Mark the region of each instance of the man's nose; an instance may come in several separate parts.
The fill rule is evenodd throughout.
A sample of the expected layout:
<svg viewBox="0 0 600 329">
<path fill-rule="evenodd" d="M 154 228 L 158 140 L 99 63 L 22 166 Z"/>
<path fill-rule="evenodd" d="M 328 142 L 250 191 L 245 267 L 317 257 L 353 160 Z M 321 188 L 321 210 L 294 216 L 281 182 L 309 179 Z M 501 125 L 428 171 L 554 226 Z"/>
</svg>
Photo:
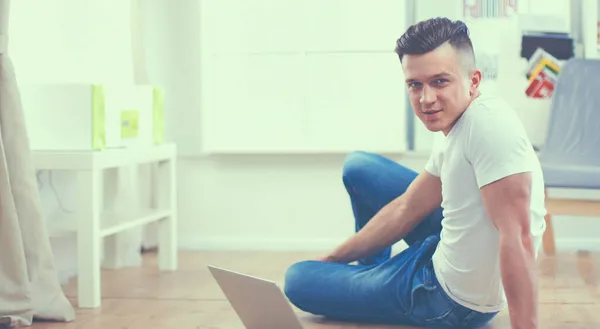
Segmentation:
<svg viewBox="0 0 600 329">
<path fill-rule="evenodd" d="M 436 101 L 436 95 L 433 89 L 428 86 L 424 86 L 422 89 L 422 95 L 421 93 L 420 103 L 423 104 L 430 104 Z"/>
</svg>

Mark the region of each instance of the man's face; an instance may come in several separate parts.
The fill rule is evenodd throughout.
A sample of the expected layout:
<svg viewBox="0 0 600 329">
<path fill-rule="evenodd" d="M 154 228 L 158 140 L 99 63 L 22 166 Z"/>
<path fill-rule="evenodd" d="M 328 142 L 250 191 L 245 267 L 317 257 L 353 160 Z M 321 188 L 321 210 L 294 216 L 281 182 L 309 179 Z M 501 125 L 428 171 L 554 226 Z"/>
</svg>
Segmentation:
<svg viewBox="0 0 600 329">
<path fill-rule="evenodd" d="M 430 52 L 422 55 L 404 55 L 402 65 L 406 80 L 410 102 L 415 113 L 424 124 L 428 130 L 436 132 L 441 131 L 447 135 L 456 121 L 469 105 L 472 100 L 478 96 L 478 87 L 482 74 L 477 70 L 468 73 L 460 53 L 455 50 L 448 42 Z"/>
</svg>

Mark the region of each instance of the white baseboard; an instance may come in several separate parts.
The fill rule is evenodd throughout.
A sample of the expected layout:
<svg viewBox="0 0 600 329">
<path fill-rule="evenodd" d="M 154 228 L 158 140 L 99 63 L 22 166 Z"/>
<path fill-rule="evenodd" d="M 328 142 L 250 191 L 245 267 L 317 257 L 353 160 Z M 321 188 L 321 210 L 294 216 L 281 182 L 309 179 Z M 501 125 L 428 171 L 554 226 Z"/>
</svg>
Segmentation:
<svg viewBox="0 0 600 329">
<path fill-rule="evenodd" d="M 182 237 L 179 244 L 180 250 L 245 250 L 268 251 L 327 251 L 336 247 L 346 239 L 346 237 L 334 238 L 328 238 L 306 239 L 299 238 L 285 239 L 279 238 L 271 239 L 222 237 L 200 238 L 186 238 Z M 569 252 L 581 250 L 596 251 L 600 251 L 600 239 L 583 239 L 565 238 L 556 240 L 556 246 L 557 252 Z M 403 244 L 394 245 L 394 251 L 398 251 L 403 249 Z"/>
<path fill-rule="evenodd" d="M 345 240 L 345 236 L 338 239 L 331 238 L 303 239 L 299 238 L 283 239 L 279 238 L 271 239 L 250 238 L 244 237 L 240 238 L 234 237 L 224 237 L 196 238 L 192 239 L 180 237 L 179 246 L 181 250 L 245 250 L 268 251 L 320 251 L 329 250 L 336 247 Z"/>
<path fill-rule="evenodd" d="M 567 252 L 583 250 L 592 251 L 600 251 L 600 239 L 593 239 L 589 238 L 585 239 L 566 238 L 562 239 L 557 239 L 555 243 L 557 252 Z"/>
</svg>

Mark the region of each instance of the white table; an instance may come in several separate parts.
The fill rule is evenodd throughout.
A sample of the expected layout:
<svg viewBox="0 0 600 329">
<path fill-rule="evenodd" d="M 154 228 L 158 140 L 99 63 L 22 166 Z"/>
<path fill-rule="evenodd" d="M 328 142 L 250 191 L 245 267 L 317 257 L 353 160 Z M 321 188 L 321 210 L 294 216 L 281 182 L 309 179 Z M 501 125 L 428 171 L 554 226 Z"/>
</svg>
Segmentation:
<svg viewBox="0 0 600 329">
<path fill-rule="evenodd" d="M 176 270 L 178 265 L 177 256 L 177 228 L 176 147 L 172 143 L 153 147 L 124 149 L 111 149 L 99 151 L 31 151 L 35 170 L 68 170 L 77 172 L 78 203 L 76 228 L 77 234 L 78 274 L 78 306 L 82 308 L 95 308 L 101 306 L 101 247 L 104 238 L 109 237 L 113 238 L 120 232 L 155 222 L 159 222 L 159 237 L 158 244 L 160 270 Z M 153 189 L 152 194 L 157 203 L 154 208 L 131 211 L 124 219 L 124 214 L 108 213 L 102 209 L 103 183 L 103 175 L 106 169 L 128 167 L 133 169 L 142 164 L 153 164 L 152 178 L 157 184 Z"/>
</svg>

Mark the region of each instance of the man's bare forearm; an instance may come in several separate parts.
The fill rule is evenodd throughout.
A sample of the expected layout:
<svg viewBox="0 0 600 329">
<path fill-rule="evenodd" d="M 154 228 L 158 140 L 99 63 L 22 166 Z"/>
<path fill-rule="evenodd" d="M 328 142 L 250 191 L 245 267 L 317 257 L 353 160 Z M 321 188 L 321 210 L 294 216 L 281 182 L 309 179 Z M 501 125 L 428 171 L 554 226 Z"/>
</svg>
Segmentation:
<svg viewBox="0 0 600 329">
<path fill-rule="evenodd" d="M 432 175 L 425 171 L 418 175 L 411 183 L 403 194 L 386 205 L 358 232 L 346 241 L 325 258 L 328 261 L 344 263 L 349 263 L 374 254 L 390 246 L 401 239 L 407 234 L 428 214 L 441 204 L 442 199 L 441 190 L 441 182 L 439 178 Z"/>
<path fill-rule="evenodd" d="M 511 327 L 513 329 L 538 329 L 538 292 L 535 265 L 535 253 L 532 239 L 529 234 L 517 234 L 511 235 L 505 234 L 500 236 L 500 261 L 501 273 L 505 292 L 507 297 Z"/>
<path fill-rule="evenodd" d="M 412 216 L 407 210 L 407 203 L 401 197 L 391 202 L 380 210 L 362 229 L 337 248 L 329 255 L 328 260 L 336 262 L 349 263 L 376 253 L 388 247 L 401 239 L 418 224 L 419 218 Z"/>
</svg>

